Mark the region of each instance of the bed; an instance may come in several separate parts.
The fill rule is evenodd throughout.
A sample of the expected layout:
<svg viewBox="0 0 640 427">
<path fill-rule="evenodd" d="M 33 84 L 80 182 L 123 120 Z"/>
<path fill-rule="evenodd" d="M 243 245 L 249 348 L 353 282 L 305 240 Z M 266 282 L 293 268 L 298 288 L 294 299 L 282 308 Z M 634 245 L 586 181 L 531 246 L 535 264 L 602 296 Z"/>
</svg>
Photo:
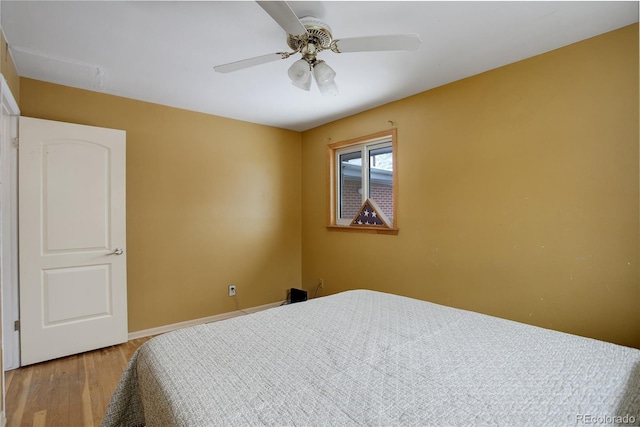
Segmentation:
<svg viewBox="0 0 640 427">
<path fill-rule="evenodd" d="M 283 426 L 352 425 L 391 426 L 395 425 L 438 426 L 501 425 L 505 426 L 632 425 L 640 424 L 640 350 L 554 331 L 396 295 L 364 290 L 354 290 L 209 324 L 182 329 L 153 338 L 137 349 L 117 386 L 103 420 L 103 427 L 224 426 L 271 425 Z"/>
</svg>

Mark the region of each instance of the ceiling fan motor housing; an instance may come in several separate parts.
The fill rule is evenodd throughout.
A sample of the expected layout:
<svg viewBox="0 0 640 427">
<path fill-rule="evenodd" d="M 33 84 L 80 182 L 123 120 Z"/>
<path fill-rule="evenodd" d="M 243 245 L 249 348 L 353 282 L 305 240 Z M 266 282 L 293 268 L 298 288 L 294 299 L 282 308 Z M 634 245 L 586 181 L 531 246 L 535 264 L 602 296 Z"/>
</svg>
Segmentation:
<svg viewBox="0 0 640 427">
<path fill-rule="evenodd" d="M 307 40 L 305 41 L 300 39 L 300 37 L 289 34 L 287 37 L 287 43 L 292 50 L 300 50 L 303 44 L 310 43 L 316 46 L 320 50 L 329 48 L 332 40 L 331 27 L 323 21 L 317 18 L 310 16 L 306 16 L 299 19 L 307 30 Z"/>
</svg>

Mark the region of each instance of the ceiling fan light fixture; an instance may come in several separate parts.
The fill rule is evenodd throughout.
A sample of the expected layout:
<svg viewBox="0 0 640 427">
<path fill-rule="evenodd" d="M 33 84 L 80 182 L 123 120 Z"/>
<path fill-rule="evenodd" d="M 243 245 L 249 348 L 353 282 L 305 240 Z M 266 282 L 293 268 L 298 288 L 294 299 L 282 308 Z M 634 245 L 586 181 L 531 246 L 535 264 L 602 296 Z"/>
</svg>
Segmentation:
<svg viewBox="0 0 640 427">
<path fill-rule="evenodd" d="M 300 89 L 307 91 L 310 91 L 311 85 L 311 77 L 304 82 L 298 82 L 292 81 L 292 84 Z"/>
<path fill-rule="evenodd" d="M 338 89 L 334 79 L 336 75 L 335 71 L 323 61 L 317 61 L 314 65 L 313 71 L 313 75 L 320 91 L 323 96 L 330 95 L 334 96 L 338 94 Z"/>
<path fill-rule="evenodd" d="M 333 81 L 336 74 L 334 70 L 323 61 L 318 61 L 314 64 L 313 73 L 315 78 L 318 85 L 326 84 Z"/>
<path fill-rule="evenodd" d="M 318 83 L 318 87 L 320 91 L 322 96 L 334 96 L 338 95 L 339 92 L 336 84 L 334 80 L 331 80 L 331 81 L 321 84 Z"/>
<path fill-rule="evenodd" d="M 309 91 L 311 86 L 311 66 L 305 59 L 301 59 L 294 62 L 288 70 L 288 74 L 290 78 L 293 85 L 303 90 Z"/>
</svg>

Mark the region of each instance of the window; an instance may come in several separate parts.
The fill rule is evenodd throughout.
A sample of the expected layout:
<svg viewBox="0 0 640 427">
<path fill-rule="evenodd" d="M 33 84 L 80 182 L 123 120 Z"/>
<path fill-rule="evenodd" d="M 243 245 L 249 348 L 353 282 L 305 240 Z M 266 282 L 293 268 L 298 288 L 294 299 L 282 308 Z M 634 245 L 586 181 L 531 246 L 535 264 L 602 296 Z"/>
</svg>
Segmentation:
<svg viewBox="0 0 640 427">
<path fill-rule="evenodd" d="M 329 227 L 333 229 L 342 229 L 371 231 L 393 234 L 397 233 L 396 196 L 397 192 L 396 165 L 395 159 L 396 149 L 396 130 L 387 131 L 352 140 L 335 143 L 328 146 L 330 198 L 329 204 Z M 390 228 L 372 230 L 366 227 L 348 227 L 367 199 L 373 200 L 381 212 L 386 218 Z"/>
</svg>

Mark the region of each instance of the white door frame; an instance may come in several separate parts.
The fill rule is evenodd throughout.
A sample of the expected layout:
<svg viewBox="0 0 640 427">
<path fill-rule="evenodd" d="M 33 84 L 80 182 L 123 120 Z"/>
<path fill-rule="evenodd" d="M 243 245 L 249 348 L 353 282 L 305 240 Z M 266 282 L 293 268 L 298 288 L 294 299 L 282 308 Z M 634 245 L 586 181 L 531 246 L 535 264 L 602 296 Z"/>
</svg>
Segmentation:
<svg viewBox="0 0 640 427">
<path fill-rule="evenodd" d="M 14 326 L 19 317 L 18 246 L 18 226 L 17 194 L 18 186 L 17 151 L 18 123 L 20 112 L 19 108 L 4 77 L 0 73 L 0 120 L 4 120 L 3 115 L 8 113 L 10 117 L 10 136 L 0 132 L 0 149 L 2 189 L 0 196 L 0 222 L 1 226 L 0 259 L 0 280 L 2 291 L 2 326 L 3 370 L 11 370 L 20 367 L 20 350 L 19 331 L 15 330 Z M 2 385 L 4 390 L 4 379 Z"/>
</svg>

